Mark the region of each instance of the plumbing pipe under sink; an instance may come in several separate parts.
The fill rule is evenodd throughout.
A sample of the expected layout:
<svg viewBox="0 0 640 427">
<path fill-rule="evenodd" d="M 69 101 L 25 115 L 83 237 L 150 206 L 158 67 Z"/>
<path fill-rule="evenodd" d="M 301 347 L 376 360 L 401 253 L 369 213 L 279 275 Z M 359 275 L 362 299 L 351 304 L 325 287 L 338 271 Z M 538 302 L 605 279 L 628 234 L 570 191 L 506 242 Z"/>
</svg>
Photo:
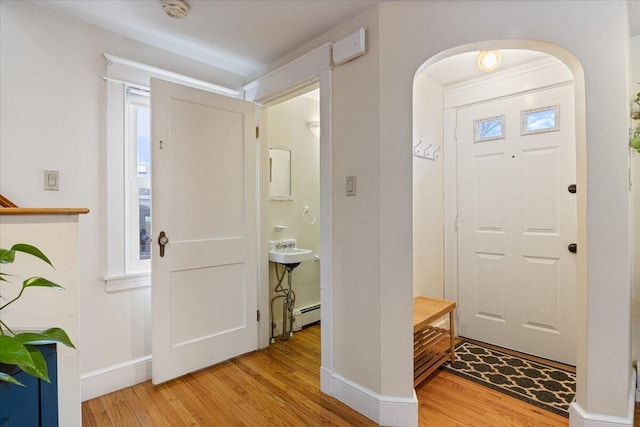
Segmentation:
<svg viewBox="0 0 640 427">
<path fill-rule="evenodd" d="M 278 298 L 283 298 L 283 318 L 281 340 L 288 340 L 289 336 L 293 336 L 293 328 L 294 318 L 293 314 L 295 303 L 295 293 L 293 292 L 292 277 L 292 272 L 301 262 L 313 259 L 313 252 L 310 250 L 297 248 L 297 243 L 295 239 L 284 239 L 286 240 L 269 241 L 269 261 L 284 265 L 287 275 L 287 290 L 280 287 L 283 278 L 278 277 L 278 284 L 275 290 L 277 292 L 282 292 L 282 295 L 276 295 L 271 301 L 271 308 L 273 308 L 273 301 Z M 275 341 L 273 336 L 274 322 L 272 321 L 271 343 Z M 277 264 L 276 265 L 276 276 L 278 276 L 277 271 Z M 271 318 L 274 317 L 272 312 Z"/>
</svg>

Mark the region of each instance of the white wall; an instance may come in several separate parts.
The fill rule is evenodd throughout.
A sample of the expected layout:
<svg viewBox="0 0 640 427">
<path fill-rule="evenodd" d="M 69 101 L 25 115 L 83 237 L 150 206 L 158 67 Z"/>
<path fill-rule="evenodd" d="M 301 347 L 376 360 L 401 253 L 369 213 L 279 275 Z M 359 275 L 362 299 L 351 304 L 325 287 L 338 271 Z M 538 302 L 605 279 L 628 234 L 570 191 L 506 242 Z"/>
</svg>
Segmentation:
<svg viewBox="0 0 640 427">
<path fill-rule="evenodd" d="M 332 232 L 332 335 L 330 362 L 323 359 L 322 367 L 329 366 L 333 374 L 343 378 L 369 393 L 379 394 L 381 390 L 380 305 L 380 278 L 379 173 L 381 161 L 379 154 L 380 137 L 377 122 L 379 118 L 378 62 L 378 8 L 373 8 L 335 28 L 269 66 L 274 69 L 328 42 L 335 42 L 362 27 L 366 30 L 366 55 L 334 68 L 332 74 L 332 100 L 331 105 L 332 127 L 332 149 L 331 182 L 333 227 Z M 357 194 L 354 198 L 345 196 L 346 176 L 357 176 Z M 346 401 L 343 389 L 335 390 L 331 393 Z M 371 415 L 364 406 L 355 409 Z"/>
<path fill-rule="evenodd" d="M 364 26 L 366 33 L 366 55 L 336 67 L 332 71 L 331 125 L 332 129 L 331 200 L 332 221 L 331 326 L 331 353 L 327 358 L 323 352 L 322 369 L 330 369 L 333 379 L 331 394 L 378 422 L 404 426 L 405 422 L 390 422 L 381 408 L 386 405 L 395 406 L 406 406 L 417 423 L 417 406 L 412 389 L 403 395 L 391 393 L 387 396 L 381 382 L 383 370 L 380 325 L 388 320 L 381 312 L 381 264 L 386 261 L 381 258 L 380 199 L 380 170 L 386 159 L 380 157 L 379 114 L 379 23 L 378 8 L 373 8 L 335 28 L 276 62 L 269 68 L 276 68 L 301 55 L 328 42 L 335 42 Z M 357 196 L 348 198 L 345 193 L 346 176 L 357 176 Z M 399 366 L 412 377 L 412 352 L 411 357 L 393 360 L 395 372 Z M 387 299 L 391 303 L 405 296 L 403 291 Z M 411 315 L 408 311 L 407 332 L 412 328 Z M 411 219 L 410 213 L 404 220 L 410 225 Z M 410 251 L 395 247 L 410 256 Z M 412 340 L 406 343 L 408 350 L 412 345 Z"/>
<path fill-rule="evenodd" d="M 632 258 L 631 264 L 632 268 L 632 307 L 631 311 L 632 315 L 632 360 L 636 360 L 640 359 L 640 153 L 634 150 L 630 150 L 631 176 L 632 183 L 631 196 Z M 632 101 L 640 90 L 640 36 L 636 36 L 631 39 L 630 48 L 631 69 L 630 82 L 630 98 Z M 636 126 L 640 123 L 633 120 L 632 125 Z"/>
<path fill-rule="evenodd" d="M 267 109 L 268 119 L 268 146 L 287 147 L 292 148 L 292 174 L 293 200 L 269 200 L 267 214 L 268 218 L 269 240 L 279 240 L 289 238 L 296 238 L 298 247 L 312 250 L 317 255 L 320 250 L 319 153 L 319 138 L 313 136 L 308 127 L 309 122 L 319 120 L 319 101 L 305 96 L 299 96 Z M 320 263 L 314 260 L 301 263 L 293 272 L 293 287 L 296 298 L 295 305 L 296 309 L 320 303 Z M 281 332 L 282 314 L 282 298 L 274 302 L 274 319 L 279 326 L 275 333 Z M 310 207 L 315 213 L 316 220 L 314 224 L 307 224 L 303 219 L 302 213 L 305 207 Z M 270 299 L 274 296 L 273 291 L 277 283 L 275 272 L 275 264 L 270 263 Z M 279 232 L 275 230 L 275 225 L 285 225 L 287 229 Z M 282 286 L 286 288 L 287 280 L 286 274 Z M 311 223 L 312 215 L 308 213 L 307 218 Z M 278 266 L 280 274 L 284 268 Z"/>
<path fill-rule="evenodd" d="M 409 319 L 410 299 L 386 298 L 393 293 L 409 294 L 411 279 L 410 249 L 411 231 L 409 226 L 400 226 L 411 213 L 411 158 L 406 154 L 411 144 L 411 92 L 414 73 L 425 61 L 443 51 L 477 41 L 515 39 L 545 40 L 556 45 L 538 44 L 571 66 L 576 76 L 578 161 L 578 186 L 585 189 L 579 195 L 579 246 L 583 249 L 579 255 L 578 383 L 577 398 L 573 420 L 585 419 L 584 413 L 629 419 L 630 351 L 629 307 L 630 303 L 629 280 L 630 262 L 628 243 L 627 148 L 621 142 L 627 138 L 625 54 L 627 16 L 624 2 L 554 2 L 554 13 L 550 14 L 545 4 L 533 1 L 515 2 L 399 2 L 380 4 L 380 119 L 381 157 L 385 159 L 379 179 L 381 206 L 394 207 L 382 213 L 381 258 L 385 260 L 382 271 L 381 310 L 384 321 L 380 332 L 383 352 L 388 349 L 389 357 L 382 357 L 383 383 L 395 394 L 406 395 L 410 376 L 391 361 L 408 359 L 401 349 L 410 349 Z M 501 48 L 526 47 L 526 43 L 498 41 L 460 48 L 451 53 L 492 45 Z M 586 93 L 585 111 L 580 108 L 583 99 L 582 88 Z M 483 17 L 490 17 L 492 25 L 487 25 Z M 575 56 L 570 55 L 556 46 L 562 46 Z"/>
<path fill-rule="evenodd" d="M 583 307 L 579 328 L 578 404 L 586 413 L 604 417 L 628 417 L 630 330 L 629 251 L 626 129 L 628 125 L 624 47 L 627 18 L 623 2 L 556 1 L 552 14 L 544 2 L 461 1 L 399 2 L 385 3 L 339 26 L 273 64 L 273 68 L 327 41 L 336 41 L 363 26 L 367 31 L 367 55 L 333 69 L 333 127 L 332 204 L 333 222 L 333 312 L 332 371 L 379 396 L 389 396 L 406 403 L 413 399 L 412 374 L 412 112 L 412 86 L 415 72 L 424 61 L 445 50 L 483 40 L 524 39 L 549 41 L 543 45 L 577 70 L 577 102 L 585 102 L 586 109 L 576 113 L 583 126 L 577 129 L 581 165 L 579 185 L 589 183 L 578 204 L 586 209 L 581 220 L 581 261 L 579 306 Z M 0 28 L 0 114 L 0 191 L 19 204 L 82 205 L 94 210 L 81 225 L 81 330 L 83 373 L 136 358 L 132 343 L 144 341 L 143 315 L 135 298 L 147 299 L 146 291 L 107 296 L 102 289 L 104 230 L 101 152 L 104 88 L 100 78 L 105 69 L 100 54 L 106 51 L 186 74 L 184 68 L 205 69 L 197 64 L 111 36 L 107 33 L 33 11 L 26 6 L 2 1 Z M 63 191 L 53 194 L 40 191 L 41 169 L 61 169 Z M 358 175 L 358 196 L 345 198 L 344 183 L 346 175 Z M 234 87 L 230 77 L 211 69 L 209 77 L 216 76 L 216 83 Z"/>
<path fill-rule="evenodd" d="M 106 183 L 108 176 L 105 166 L 105 124 L 106 84 L 102 77 L 107 73 L 102 53 L 109 53 L 236 89 L 240 88 L 241 78 L 205 65 L 124 39 L 102 30 L 16 2 L 1 1 L 0 9 L 0 192 L 20 206 L 86 206 L 92 211 L 80 220 L 80 343 L 79 348 L 83 377 L 83 399 L 88 398 L 138 382 L 148 377 L 147 363 L 143 360 L 150 352 L 150 321 L 149 288 L 110 294 L 105 293 L 102 277 L 106 274 Z M 44 169 L 60 170 L 60 192 L 42 191 L 42 173 Z"/>
<path fill-rule="evenodd" d="M 444 248 L 443 233 L 444 227 L 443 174 L 444 164 L 443 119 L 443 99 L 442 86 L 422 73 L 416 76 L 413 89 L 413 145 L 423 142 L 417 149 L 424 149 L 431 143 L 430 152 L 441 146 L 436 160 L 413 156 L 413 295 L 442 299 L 444 295 Z"/>
<path fill-rule="evenodd" d="M 367 54 L 333 70 L 333 187 L 334 269 L 332 278 L 333 296 L 333 371 L 381 395 L 408 399 L 413 395 L 412 384 L 412 158 L 412 89 L 415 72 L 428 60 L 482 48 L 538 48 L 563 60 L 572 70 L 576 79 L 578 183 L 584 189 L 578 196 L 579 213 L 579 268 L 578 391 L 572 425 L 593 424 L 588 418 L 629 421 L 630 351 L 630 272 L 628 214 L 626 130 L 627 126 L 625 55 L 627 19 L 625 2 L 555 1 L 552 14 L 545 2 L 462 1 L 398 2 L 381 3 L 377 8 L 339 26 L 273 64 L 274 68 L 328 41 L 335 41 L 363 26 L 367 31 Z M 359 198 L 343 197 L 345 175 L 358 175 Z"/>
</svg>

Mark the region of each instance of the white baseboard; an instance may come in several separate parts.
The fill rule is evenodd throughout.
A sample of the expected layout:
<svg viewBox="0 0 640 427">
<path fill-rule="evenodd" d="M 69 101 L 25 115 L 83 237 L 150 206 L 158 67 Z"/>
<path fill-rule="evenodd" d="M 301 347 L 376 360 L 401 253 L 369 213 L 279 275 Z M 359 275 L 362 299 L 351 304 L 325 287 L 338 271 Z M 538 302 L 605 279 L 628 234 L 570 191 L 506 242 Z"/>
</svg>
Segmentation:
<svg viewBox="0 0 640 427">
<path fill-rule="evenodd" d="M 569 423 L 570 427 L 634 427 L 634 395 L 636 391 L 634 386 L 635 378 L 630 381 L 630 388 L 628 396 L 628 417 L 622 417 L 600 414 L 587 413 L 576 401 L 572 402 L 569 408 Z M 635 372 L 631 375 L 635 376 Z"/>
<path fill-rule="evenodd" d="M 145 381 L 151 379 L 151 354 L 143 357 L 81 375 L 81 398 L 83 402 Z"/>
<path fill-rule="evenodd" d="M 406 398 L 380 395 L 337 374 L 332 374 L 330 378 L 331 383 L 330 387 L 331 395 L 372 420 L 377 423 L 384 426 L 411 427 L 418 426 L 418 405 L 417 398 L 414 391 L 412 398 Z"/>
<path fill-rule="evenodd" d="M 618 417 L 599 414 L 590 414 L 583 410 L 577 402 L 573 402 L 570 406 L 569 411 L 570 427 L 633 427 L 633 418 Z"/>
<path fill-rule="evenodd" d="M 331 396 L 333 395 L 331 387 L 332 383 L 332 375 L 331 371 L 323 366 L 320 366 L 320 388 L 321 392 Z"/>
</svg>

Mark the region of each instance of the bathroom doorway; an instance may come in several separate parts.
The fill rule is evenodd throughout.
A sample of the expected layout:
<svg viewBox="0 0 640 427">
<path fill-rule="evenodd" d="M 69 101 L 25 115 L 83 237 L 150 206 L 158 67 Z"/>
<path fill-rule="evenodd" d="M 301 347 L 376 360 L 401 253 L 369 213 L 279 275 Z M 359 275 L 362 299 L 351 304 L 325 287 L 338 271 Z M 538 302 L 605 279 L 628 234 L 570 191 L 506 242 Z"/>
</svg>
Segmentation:
<svg viewBox="0 0 640 427">
<path fill-rule="evenodd" d="M 551 55 L 531 50 L 506 49 L 501 51 L 501 66 L 493 72 L 482 72 L 476 67 L 479 50 L 455 55 L 432 64 L 417 73 L 414 82 L 413 200 L 414 260 L 414 295 L 456 301 L 458 305 L 456 321 L 459 335 L 574 365 L 576 360 L 576 321 L 577 269 L 575 256 L 570 247 L 577 235 L 575 135 L 573 77 L 569 68 Z"/>
<path fill-rule="evenodd" d="M 304 327 L 319 323 L 321 317 L 320 224 L 320 91 L 317 84 L 298 91 L 269 105 L 263 112 L 269 161 L 265 185 L 268 189 L 268 199 L 266 209 L 266 235 L 270 252 L 277 251 L 290 254 L 297 247 L 296 262 L 289 263 L 285 259 L 274 262 L 270 256 L 268 269 L 269 285 L 269 335 L 271 343 L 281 340 L 295 341 L 295 334 Z"/>
</svg>

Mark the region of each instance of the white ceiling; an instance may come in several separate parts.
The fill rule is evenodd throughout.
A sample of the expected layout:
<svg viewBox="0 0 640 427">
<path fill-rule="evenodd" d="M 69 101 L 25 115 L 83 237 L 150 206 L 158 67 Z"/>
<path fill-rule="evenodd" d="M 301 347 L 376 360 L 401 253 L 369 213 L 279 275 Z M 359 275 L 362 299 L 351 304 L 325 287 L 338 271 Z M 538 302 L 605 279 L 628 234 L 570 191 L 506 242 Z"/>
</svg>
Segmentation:
<svg viewBox="0 0 640 427">
<path fill-rule="evenodd" d="M 344 21 L 386 0 L 187 0 L 192 10 L 185 19 L 172 19 L 163 13 L 160 0 L 23 0 L 23 2 L 86 22 L 140 42 L 200 61 L 241 76 L 245 79 L 259 75 L 271 63 Z M 628 5 L 631 35 L 640 35 L 640 0 L 629 0 Z M 458 81 L 470 78 L 459 65 L 438 64 L 453 76 L 448 80 Z M 502 69 L 512 66 L 505 57 Z M 437 73 L 437 63 L 430 72 Z M 464 60 L 456 57 L 455 62 Z"/>
<path fill-rule="evenodd" d="M 160 0 L 94 0 L 90 1 L 66 0 L 27 0 L 23 2 L 98 26 L 137 41 L 200 61 L 231 72 L 246 78 L 260 73 L 266 66 L 346 20 L 353 17 L 385 0 L 228 0 L 186 0 L 191 8 L 189 15 L 182 19 L 169 18 L 163 11 Z"/>
</svg>

